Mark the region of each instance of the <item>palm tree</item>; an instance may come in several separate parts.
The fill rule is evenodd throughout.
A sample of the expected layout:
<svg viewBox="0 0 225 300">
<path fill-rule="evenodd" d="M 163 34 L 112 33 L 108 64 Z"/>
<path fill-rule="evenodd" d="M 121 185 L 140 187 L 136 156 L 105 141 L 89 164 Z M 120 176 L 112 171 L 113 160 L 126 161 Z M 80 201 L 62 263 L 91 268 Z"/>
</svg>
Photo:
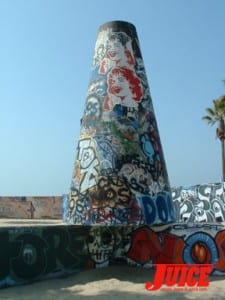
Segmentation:
<svg viewBox="0 0 225 300">
<path fill-rule="evenodd" d="M 225 149 L 224 145 L 225 135 L 225 95 L 224 95 L 217 99 L 218 100 L 213 100 L 213 107 L 211 108 L 206 108 L 207 115 L 203 116 L 202 119 L 208 122 L 209 125 L 213 125 L 218 122 L 218 126 L 216 130 L 216 137 L 220 139 L 221 144 L 222 160 L 222 178 L 225 183 Z"/>
</svg>

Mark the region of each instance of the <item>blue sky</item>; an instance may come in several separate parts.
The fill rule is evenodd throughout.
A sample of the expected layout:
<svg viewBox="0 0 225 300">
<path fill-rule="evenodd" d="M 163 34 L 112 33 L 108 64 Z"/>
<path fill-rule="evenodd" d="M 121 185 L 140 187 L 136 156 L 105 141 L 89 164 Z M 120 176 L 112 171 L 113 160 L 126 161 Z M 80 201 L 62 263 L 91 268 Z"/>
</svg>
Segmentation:
<svg viewBox="0 0 225 300">
<path fill-rule="evenodd" d="M 216 182 L 221 181 L 221 160 L 220 143 L 215 137 L 215 128 L 209 126 L 200 119 L 205 113 L 205 108 L 211 106 L 212 100 L 225 93 L 225 87 L 222 82 L 225 77 L 225 29 L 224 22 L 225 0 L 116 0 L 107 2 L 102 0 L 0 0 L 0 168 L 0 195 L 60 195 L 69 191 L 80 124 L 80 119 L 83 113 L 85 99 L 98 28 L 105 22 L 113 20 L 122 20 L 130 22 L 136 26 L 157 120 L 171 186 Z"/>
</svg>

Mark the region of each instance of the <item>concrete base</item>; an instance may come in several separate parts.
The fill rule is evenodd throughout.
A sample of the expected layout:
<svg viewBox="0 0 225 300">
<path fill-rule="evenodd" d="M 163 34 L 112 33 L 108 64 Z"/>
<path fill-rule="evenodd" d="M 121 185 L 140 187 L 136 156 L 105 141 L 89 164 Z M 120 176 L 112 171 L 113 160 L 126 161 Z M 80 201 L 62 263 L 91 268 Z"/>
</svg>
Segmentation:
<svg viewBox="0 0 225 300">
<path fill-rule="evenodd" d="M 90 269 L 104 267 L 117 264 L 130 264 L 136 266 L 150 267 L 154 264 L 163 263 L 211 263 L 214 267 L 212 274 L 225 274 L 225 224 L 207 223 L 203 224 L 177 223 L 169 225 L 153 227 L 145 226 L 124 226 L 119 227 L 63 225 L 60 220 L 42 220 L 38 223 L 33 220 L 1 220 L 0 237 L 1 242 L 0 253 L 0 287 L 4 287 L 30 283 L 36 281 L 65 275 Z"/>
</svg>

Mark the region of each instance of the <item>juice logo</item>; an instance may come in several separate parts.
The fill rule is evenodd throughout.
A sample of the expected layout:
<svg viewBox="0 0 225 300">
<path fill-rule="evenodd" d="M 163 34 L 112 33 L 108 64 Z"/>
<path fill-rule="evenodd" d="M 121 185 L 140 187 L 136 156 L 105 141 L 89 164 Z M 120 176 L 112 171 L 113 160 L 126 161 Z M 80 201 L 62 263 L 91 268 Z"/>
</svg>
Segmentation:
<svg viewBox="0 0 225 300">
<path fill-rule="evenodd" d="M 212 271 L 213 266 L 210 264 L 156 264 L 156 272 L 154 278 L 154 282 L 146 282 L 145 287 L 148 291 L 155 291 L 161 289 L 164 284 L 169 290 L 176 286 L 176 289 L 173 290 L 188 290 L 186 289 L 197 290 L 200 288 L 204 289 L 209 286 L 209 275 Z"/>
</svg>

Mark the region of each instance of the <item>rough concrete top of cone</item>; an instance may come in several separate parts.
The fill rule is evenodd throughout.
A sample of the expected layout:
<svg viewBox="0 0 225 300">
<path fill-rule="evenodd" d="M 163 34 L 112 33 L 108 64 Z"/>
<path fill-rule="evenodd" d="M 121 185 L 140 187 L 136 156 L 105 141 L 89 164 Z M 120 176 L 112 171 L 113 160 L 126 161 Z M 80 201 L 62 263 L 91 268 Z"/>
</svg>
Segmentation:
<svg viewBox="0 0 225 300">
<path fill-rule="evenodd" d="M 99 30 L 101 30 L 105 27 L 116 27 L 129 26 L 134 28 L 134 30 L 136 30 L 135 26 L 131 23 L 126 21 L 118 20 L 111 20 L 113 21 L 109 21 L 102 24 L 99 28 Z"/>
</svg>

